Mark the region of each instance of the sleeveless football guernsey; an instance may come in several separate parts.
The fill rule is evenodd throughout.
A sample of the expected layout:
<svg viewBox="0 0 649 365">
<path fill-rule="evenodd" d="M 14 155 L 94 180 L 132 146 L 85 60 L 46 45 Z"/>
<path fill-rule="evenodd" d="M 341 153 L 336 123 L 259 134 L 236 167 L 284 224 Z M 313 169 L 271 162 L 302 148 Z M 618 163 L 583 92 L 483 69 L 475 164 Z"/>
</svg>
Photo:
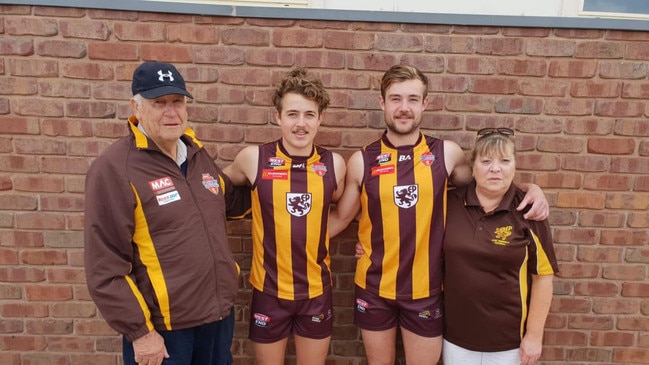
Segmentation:
<svg viewBox="0 0 649 365">
<path fill-rule="evenodd" d="M 416 145 L 394 147 L 384 134 L 382 138 L 366 146 L 362 151 L 365 168 L 361 194 L 361 217 L 359 223 L 359 239 L 366 254 L 357 263 L 355 283 L 361 287 L 377 294 L 382 298 L 414 300 L 426 298 L 441 291 L 442 273 L 442 245 L 445 223 L 448 176 L 444 160 L 444 140 L 421 135 Z"/>
<path fill-rule="evenodd" d="M 250 275 L 250 282 L 257 290 L 282 299 L 291 300 L 307 299 L 319 296 L 331 288 L 329 241 L 327 229 L 328 215 L 333 194 L 337 187 L 332 153 L 316 145 L 310 157 L 294 157 L 289 155 L 278 140 L 259 146 L 258 172 L 252 188 L 252 225 L 253 254 Z"/>
</svg>

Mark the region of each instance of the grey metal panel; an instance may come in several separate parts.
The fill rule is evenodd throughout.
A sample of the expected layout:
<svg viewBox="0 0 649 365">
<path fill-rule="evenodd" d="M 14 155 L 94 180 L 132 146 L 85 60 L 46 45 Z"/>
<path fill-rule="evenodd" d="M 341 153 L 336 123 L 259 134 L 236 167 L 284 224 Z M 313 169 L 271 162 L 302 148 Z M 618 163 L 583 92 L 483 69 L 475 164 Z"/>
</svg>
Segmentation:
<svg viewBox="0 0 649 365">
<path fill-rule="evenodd" d="M 494 26 L 557 28 L 588 29 L 649 30 L 649 21 L 641 20 L 574 17 L 497 16 L 489 15 L 444 14 L 436 13 L 372 11 L 276 7 L 238 6 L 148 1 L 140 0 L 0 0 L 0 4 L 50 6 L 135 11 L 140 11 L 203 15 L 210 16 L 226 16 L 266 18 L 319 20 L 380 22 L 401 23 Z"/>
</svg>

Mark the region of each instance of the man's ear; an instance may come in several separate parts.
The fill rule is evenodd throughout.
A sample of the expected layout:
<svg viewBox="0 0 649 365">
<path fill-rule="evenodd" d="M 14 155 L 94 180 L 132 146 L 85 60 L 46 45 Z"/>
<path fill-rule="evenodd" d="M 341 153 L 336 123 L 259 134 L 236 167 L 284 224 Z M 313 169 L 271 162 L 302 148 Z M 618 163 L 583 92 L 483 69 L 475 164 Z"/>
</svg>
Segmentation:
<svg viewBox="0 0 649 365">
<path fill-rule="evenodd" d="M 131 98 L 130 101 L 131 108 L 133 113 L 133 115 L 137 115 L 138 110 L 139 106 L 135 99 L 133 98 Z"/>
<path fill-rule="evenodd" d="M 274 109 L 274 113 L 273 113 L 275 120 L 278 125 L 281 125 L 281 116 L 280 112 L 276 109 Z"/>
</svg>

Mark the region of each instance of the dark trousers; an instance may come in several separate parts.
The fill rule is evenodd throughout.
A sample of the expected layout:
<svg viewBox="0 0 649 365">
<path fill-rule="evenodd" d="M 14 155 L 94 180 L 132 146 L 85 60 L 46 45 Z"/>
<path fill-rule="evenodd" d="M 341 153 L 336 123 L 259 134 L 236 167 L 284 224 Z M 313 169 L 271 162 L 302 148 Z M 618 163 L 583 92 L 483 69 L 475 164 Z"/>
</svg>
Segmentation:
<svg viewBox="0 0 649 365">
<path fill-rule="evenodd" d="M 181 330 L 163 331 L 159 331 L 160 335 L 164 338 L 165 345 L 170 357 L 163 360 L 163 365 L 232 365 L 233 359 L 230 350 L 232 344 L 234 327 L 234 312 L 232 310 L 229 316 L 219 321 Z M 124 365 L 137 365 L 134 358 L 134 352 L 132 343 L 124 338 L 123 341 L 123 351 Z"/>
</svg>

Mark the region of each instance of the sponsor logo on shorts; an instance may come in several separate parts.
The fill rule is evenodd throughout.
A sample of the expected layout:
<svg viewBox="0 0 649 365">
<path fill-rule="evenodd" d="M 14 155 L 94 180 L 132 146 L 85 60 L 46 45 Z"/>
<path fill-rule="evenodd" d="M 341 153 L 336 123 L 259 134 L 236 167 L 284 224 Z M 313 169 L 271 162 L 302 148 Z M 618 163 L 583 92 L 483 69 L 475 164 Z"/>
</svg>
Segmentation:
<svg viewBox="0 0 649 365">
<path fill-rule="evenodd" d="M 325 319 L 325 315 L 323 314 L 320 314 L 312 316 L 312 322 L 316 323 L 320 323 L 324 321 Z"/>
<path fill-rule="evenodd" d="M 269 316 L 259 313 L 254 313 L 253 315 L 254 323 L 256 326 L 261 327 L 267 327 L 269 326 L 270 318 Z"/>
<path fill-rule="evenodd" d="M 435 308 L 432 315 L 434 319 L 439 319 L 443 316 L 441 308 L 437 307 L 439 308 Z"/>
<path fill-rule="evenodd" d="M 312 322 L 316 323 L 320 323 L 331 320 L 332 318 L 332 311 L 333 310 L 329 309 L 326 314 L 320 314 L 312 316 Z"/>
<path fill-rule="evenodd" d="M 357 311 L 364 313 L 366 312 L 369 306 L 368 303 L 363 300 L 359 298 L 356 298 L 356 307 Z"/>
<path fill-rule="evenodd" d="M 424 319 L 438 319 L 442 318 L 442 313 L 441 308 L 437 307 L 439 308 L 435 308 L 432 312 L 428 310 L 423 311 L 418 313 L 418 317 Z"/>
</svg>

